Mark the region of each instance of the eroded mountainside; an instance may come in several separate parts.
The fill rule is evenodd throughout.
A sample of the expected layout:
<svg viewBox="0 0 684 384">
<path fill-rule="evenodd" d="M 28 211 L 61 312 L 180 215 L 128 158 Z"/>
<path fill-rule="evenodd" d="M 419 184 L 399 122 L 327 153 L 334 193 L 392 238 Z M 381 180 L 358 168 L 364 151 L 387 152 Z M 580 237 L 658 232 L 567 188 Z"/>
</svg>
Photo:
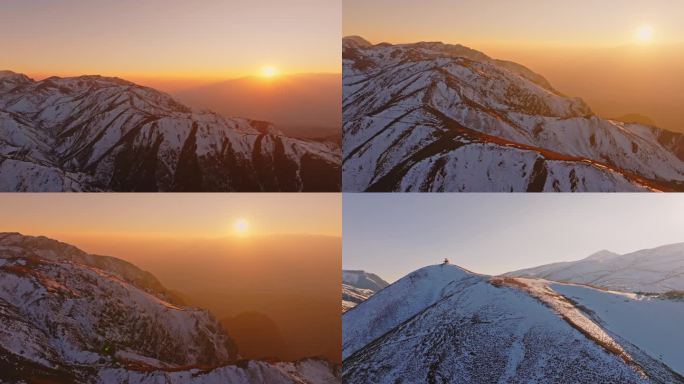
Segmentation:
<svg viewBox="0 0 684 384">
<path fill-rule="evenodd" d="M 556 90 L 541 76 L 516 63 L 492 59 L 484 54 L 463 46 L 427 42 L 401 45 L 381 44 L 373 45 L 359 37 L 347 37 L 343 41 L 343 191 L 619 191 L 684 190 L 684 135 L 645 125 L 608 120 L 596 116 L 581 99 L 567 97 Z"/>
<path fill-rule="evenodd" d="M 0 233 L 0 382 L 113 383 L 213 383 L 217 382 L 244 383 L 336 383 L 335 366 L 323 360 L 313 359 L 290 363 L 241 360 L 232 340 L 216 319 L 206 310 L 182 306 L 152 275 L 116 258 L 90 255 L 72 246 L 42 237 L 25 236 L 15 233 Z"/>
<path fill-rule="evenodd" d="M 211 112 L 193 110 L 179 103 L 164 93 L 119 79 L 94 76 L 67 78 L 53 77 L 36 82 L 26 76 L 8 71 L 0 71 L 0 190 L 5 191 L 338 191 L 340 187 L 340 149 L 334 141 L 296 139 L 285 136 L 268 123 L 238 118 L 225 118 Z"/>
<path fill-rule="evenodd" d="M 366 300 L 375 293 L 389 285 L 386 281 L 374 274 L 359 270 L 342 270 L 342 311 L 344 312 L 352 308 L 362 302 Z"/>
</svg>

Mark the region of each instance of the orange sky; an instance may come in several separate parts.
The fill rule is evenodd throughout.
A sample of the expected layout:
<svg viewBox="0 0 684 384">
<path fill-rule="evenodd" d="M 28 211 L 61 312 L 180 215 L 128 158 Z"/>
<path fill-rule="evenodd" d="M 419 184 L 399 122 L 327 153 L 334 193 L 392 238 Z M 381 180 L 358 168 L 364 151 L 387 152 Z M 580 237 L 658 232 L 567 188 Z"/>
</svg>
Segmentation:
<svg viewBox="0 0 684 384">
<path fill-rule="evenodd" d="M 154 77 L 223 79 L 260 74 L 264 66 L 274 66 L 279 73 L 340 73 L 341 2 L 337 0 L 294 0 L 285 2 L 277 0 L 227 1 L 223 0 L 148 0 L 144 1 L 124 0 L 85 1 L 79 0 L 24 0 L 3 3 L 0 15 L 0 51 L 5 52 L 0 58 L 0 68 L 28 74 L 32 76 L 97 74 L 130 78 Z"/>
<path fill-rule="evenodd" d="M 278 234 L 299 234 L 341 236 L 341 199 L 339 194 L 251 194 L 247 193 L 233 194 L 30 194 L 16 193 L 0 195 L 0 211 L 2 215 L 0 231 L 21 232 L 28 235 L 43 235 L 67 241 L 83 237 L 171 237 L 179 239 L 186 238 L 213 238 L 241 235 L 233 228 L 237 220 L 244 219 L 249 223 L 248 236 L 256 236 Z"/>
<path fill-rule="evenodd" d="M 424 41 L 458 42 L 467 45 L 498 44 L 570 46 L 612 46 L 640 42 L 639 29 L 646 25 L 651 27 L 652 41 L 659 43 L 683 42 L 684 26 L 681 22 L 681 16 L 684 12 L 684 2 L 677 0 L 655 0 L 651 1 L 635 0 L 583 0 L 567 1 L 525 0 L 510 1 L 506 0 L 431 0 L 428 6 L 421 0 L 345 0 L 343 4 L 343 35 L 361 35 L 375 42 L 384 41 L 394 43 Z"/>
</svg>

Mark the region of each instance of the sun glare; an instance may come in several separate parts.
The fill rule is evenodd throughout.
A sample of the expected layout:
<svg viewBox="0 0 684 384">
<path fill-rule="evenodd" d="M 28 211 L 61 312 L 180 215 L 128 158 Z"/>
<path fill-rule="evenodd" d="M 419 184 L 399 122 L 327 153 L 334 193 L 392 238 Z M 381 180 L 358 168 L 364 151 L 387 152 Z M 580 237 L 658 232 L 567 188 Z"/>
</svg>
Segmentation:
<svg viewBox="0 0 684 384">
<path fill-rule="evenodd" d="M 261 73 L 262 77 L 269 78 L 271 78 L 277 75 L 277 70 L 275 67 L 271 66 L 266 66 L 261 69 Z"/>
<path fill-rule="evenodd" d="M 654 31 L 651 25 L 643 25 L 637 29 L 636 34 L 637 41 L 641 43 L 645 43 L 649 42 L 653 39 Z"/>
<path fill-rule="evenodd" d="M 249 230 L 249 223 L 246 219 L 242 218 L 240 218 L 234 221 L 233 228 L 234 232 L 239 235 L 246 235 Z"/>
</svg>

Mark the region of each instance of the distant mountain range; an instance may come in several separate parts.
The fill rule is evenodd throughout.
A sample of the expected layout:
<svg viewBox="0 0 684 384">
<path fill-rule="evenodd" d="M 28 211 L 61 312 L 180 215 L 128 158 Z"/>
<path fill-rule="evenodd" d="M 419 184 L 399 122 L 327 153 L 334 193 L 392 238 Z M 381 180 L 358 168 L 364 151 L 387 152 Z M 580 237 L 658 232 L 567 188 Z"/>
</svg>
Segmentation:
<svg viewBox="0 0 684 384">
<path fill-rule="evenodd" d="M 245 77 L 176 91 L 172 93 L 174 97 L 193 108 L 210 110 L 228 117 L 250 117 L 273 122 L 285 135 L 301 138 L 341 137 L 341 74 L 299 74 L 287 75 L 283 74 L 272 78 Z"/>
<path fill-rule="evenodd" d="M 121 255 L 126 260 L 152 273 L 168 288 L 179 294 L 187 305 L 207 309 L 224 325 L 241 330 L 239 335 L 230 335 L 244 358 L 276 358 L 280 360 L 293 361 L 317 355 L 335 363 L 341 363 L 340 350 L 341 328 L 340 305 L 340 277 L 341 239 L 337 237 L 309 235 L 263 235 L 253 234 L 245 238 L 185 239 L 145 239 L 123 236 L 85 241 L 79 238 L 71 240 L 84 248 L 107 254 Z M 268 344 L 261 343 L 264 337 L 273 337 Z"/>
<path fill-rule="evenodd" d="M 115 258 L 88 254 L 72 246 L 42 237 L 25 236 L 15 233 L 0 233 L 0 382 L 55 383 L 218 383 L 339 383 L 332 364 L 322 359 L 308 359 L 294 362 L 243 361 L 231 337 L 208 311 L 184 306 L 151 275 L 126 262 Z"/>
<path fill-rule="evenodd" d="M 52 77 L 36 82 L 26 76 L 8 71 L 0 71 L 0 191 L 338 191 L 340 187 L 340 151 L 337 138 L 297 139 L 283 134 L 269 123 L 239 118 L 227 118 L 212 112 L 193 110 L 164 93 L 119 79 L 90 76 L 67 78 Z"/>
<path fill-rule="evenodd" d="M 447 264 L 426 267 L 416 271 L 359 301 L 343 315 L 343 381 L 347 383 L 442 382 L 461 382 L 668 383 L 684 383 L 684 354 L 681 349 L 684 337 L 678 329 L 684 318 L 684 293 L 683 288 L 684 244 L 674 244 L 621 255 L 604 250 L 577 262 L 557 263 L 498 276 L 481 275 Z"/>
<path fill-rule="evenodd" d="M 384 43 L 374 45 L 359 37 L 343 38 L 343 191 L 594 191 L 684 191 L 684 135 L 646 125 L 604 119 L 596 115 L 581 99 L 567 97 L 556 90 L 543 77 L 516 63 L 493 59 L 480 52 L 463 46 L 431 42 L 395 45 Z"/>
<path fill-rule="evenodd" d="M 622 255 L 605 250 L 578 261 L 554 263 L 532 268 L 506 273 L 507 276 L 538 278 L 563 282 L 568 282 L 595 286 L 618 291 L 650 293 L 664 293 L 670 291 L 684 291 L 684 243 L 678 243 L 634 252 Z"/>
<path fill-rule="evenodd" d="M 386 281 L 374 274 L 359 270 L 342 270 L 342 311 L 345 312 L 360 303 L 366 300 L 375 293 L 389 285 Z"/>
</svg>

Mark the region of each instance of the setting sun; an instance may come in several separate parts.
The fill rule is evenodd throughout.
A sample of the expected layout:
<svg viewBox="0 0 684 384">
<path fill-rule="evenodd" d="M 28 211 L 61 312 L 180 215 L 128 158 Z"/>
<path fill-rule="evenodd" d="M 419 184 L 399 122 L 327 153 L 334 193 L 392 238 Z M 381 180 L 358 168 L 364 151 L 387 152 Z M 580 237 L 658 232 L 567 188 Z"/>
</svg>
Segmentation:
<svg viewBox="0 0 684 384">
<path fill-rule="evenodd" d="M 264 77 L 269 78 L 273 77 L 277 75 L 277 70 L 275 67 L 271 66 L 266 66 L 261 69 L 261 75 Z"/>
<path fill-rule="evenodd" d="M 654 33 L 652 26 L 648 25 L 644 25 L 640 27 L 639 27 L 636 33 L 636 37 L 639 42 L 643 43 L 651 41 L 653 37 Z"/>
<path fill-rule="evenodd" d="M 242 218 L 239 218 L 234 222 L 233 227 L 235 233 L 239 235 L 246 235 L 249 229 L 249 223 L 246 219 Z"/>
</svg>

